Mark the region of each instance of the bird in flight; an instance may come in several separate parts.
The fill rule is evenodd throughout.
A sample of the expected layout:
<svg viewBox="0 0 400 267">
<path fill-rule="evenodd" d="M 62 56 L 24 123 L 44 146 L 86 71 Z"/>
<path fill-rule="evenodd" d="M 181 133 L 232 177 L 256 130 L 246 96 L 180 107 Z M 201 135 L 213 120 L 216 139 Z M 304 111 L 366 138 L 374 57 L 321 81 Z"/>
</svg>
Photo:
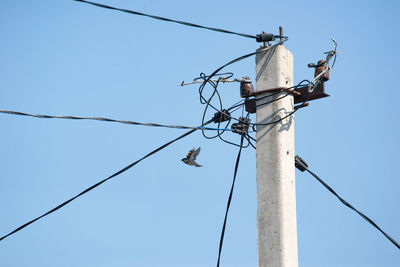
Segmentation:
<svg viewBox="0 0 400 267">
<path fill-rule="evenodd" d="M 200 146 L 196 151 L 194 148 L 189 151 L 186 156 L 186 158 L 183 158 L 182 161 L 186 164 L 197 167 L 202 167 L 202 166 L 195 162 L 196 158 L 200 152 Z"/>
</svg>

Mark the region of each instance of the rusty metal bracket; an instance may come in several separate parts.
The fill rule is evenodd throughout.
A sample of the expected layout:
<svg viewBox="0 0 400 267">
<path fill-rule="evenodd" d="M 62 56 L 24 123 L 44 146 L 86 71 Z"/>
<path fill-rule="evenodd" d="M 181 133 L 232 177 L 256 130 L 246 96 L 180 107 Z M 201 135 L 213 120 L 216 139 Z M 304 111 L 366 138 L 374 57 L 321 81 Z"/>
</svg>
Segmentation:
<svg viewBox="0 0 400 267">
<path fill-rule="evenodd" d="M 292 88 L 282 87 L 277 87 L 279 88 L 274 88 L 257 91 L 254 92 L 249 94 L 243 95 L 241 96 L 244 98 L 253 97 L 257 96 L 261 94 L 271 93 L 281 91 L 286 91 L 292 94 L 296 95 L 300 95 L 300 92 L 298 92 Z"/>
<path fill-rule="evenodd" d="M 256 98 L 246 98 L 244 104 L 245 102 L 245 108 L 246 112 L 253 114 L 256 113 Z M 304 102 L 304 103 L 294 106 L 294 110 L 296 110 L 302 108 L 310 106 L 308 102 Z"/>
<path fill-rule="evenodd" d="M 241 96 L 245 98 L 246 98 L 244 104 L 245 102 L 245 110 L 251 114 L 256 113 L 256 99 L 255 97 L 262 94 L 272 93 L 282 91 L 286 91 L 294 95 L 296 100 L 296 97 L 300 97 L 301 93 L 291 88 L 281 87 L 277 87 L 279 88 L 273 88 L 254 92 L 244 95 Z"/>
<path fill-rule="evenodd" d="M 308 91 L 308 85 L 306 86 L 298 87 L 297 90 L 300 94 L 301 95 L 295 95 L 294 98 L 294 102 L 295 104 L 313 100 L 325 97 L 328 97 L 329 95 L 325 93 L 324 88 L 324 84 L 322 81 L 310 94 Z"/>
</svg>

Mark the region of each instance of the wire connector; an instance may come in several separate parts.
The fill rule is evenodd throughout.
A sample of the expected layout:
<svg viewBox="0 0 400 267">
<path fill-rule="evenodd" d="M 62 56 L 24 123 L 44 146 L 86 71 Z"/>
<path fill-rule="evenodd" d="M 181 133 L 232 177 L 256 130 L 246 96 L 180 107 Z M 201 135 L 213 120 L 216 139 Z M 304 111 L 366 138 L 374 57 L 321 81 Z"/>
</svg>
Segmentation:
<svg viewBox="0 0 400 267">
<path fill-rule="evenodd" d="M 212 119 L 213 122 L 216 123 L 224 122 L 230 120 L 231 116 L 229 112 L 225 109 L 224 109 L 220 111 L 215 113 Z"/>
<path fill-rule="evenodd" d="M 269 33 L 268 34 L 264 32 L 260 34 L 257 34 L 256 37 L 256 41 L 259 42 L 268 42 L 273 41 L 275 40 L 275 36 L 273 34 Z"/>
<path fill-rule="evenodd" d="M 233 123 L 231 127 L 232 131 L 235 133 L 237 133 L 243 135 L 248 133 L 249 127 L 249 123 L 252 121 L 248 118 L 246 118 L 240 117 L 238 123 Z"/>
<path fill-rule="evenodd" d="M 302 158 L 297 155 L 295 157 L 295 167 L 299 170 L 303 172 L 308 169 L 308 165 L 307 164 Z"/>
</svg>

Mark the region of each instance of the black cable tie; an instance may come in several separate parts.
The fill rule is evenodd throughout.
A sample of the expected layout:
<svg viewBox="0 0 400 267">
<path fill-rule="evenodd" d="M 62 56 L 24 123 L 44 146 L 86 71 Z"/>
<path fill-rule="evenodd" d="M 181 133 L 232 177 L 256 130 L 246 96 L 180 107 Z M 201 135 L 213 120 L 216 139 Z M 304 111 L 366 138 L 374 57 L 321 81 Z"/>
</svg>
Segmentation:
<svg viewBox="0 0 400 267">
<path fill-rule="evenodd" d="M 299 170 L 303 172 L 308 169 L 308 165 L 307 164 L 302 158 L 297 155 L 295 157 L 295 167 Z"/>
</svg>

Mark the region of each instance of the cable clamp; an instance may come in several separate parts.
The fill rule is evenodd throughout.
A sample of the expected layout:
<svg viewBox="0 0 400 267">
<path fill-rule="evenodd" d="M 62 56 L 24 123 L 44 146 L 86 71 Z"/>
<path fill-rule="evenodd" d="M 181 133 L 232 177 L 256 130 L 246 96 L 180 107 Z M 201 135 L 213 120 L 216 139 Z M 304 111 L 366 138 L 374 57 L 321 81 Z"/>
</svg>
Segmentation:
<svg viewBox="0 0 400 267">
<path fill-rule="evenodd" d="M 232 131 L 241 135 L 247 134 L 249 129 L 249 123 L 252 121 L 248 118 L 246 118 L 240 117 L 238 123 L 233 123 L 231 127 Z"/>
<path fill-rule="evenodd" d="M 224 122 L 230 120 L 231 116 L 229 112 L 225 109 L 222 109 L 222 110 L 215 113 L 212 119 L 213 122 L 215 123 L 219 123 Z"/>
<path fill-rule="evenodd" d="M 303 172 L 308 169 L 308 165 L 307 164 L 302 158 L 297 155 L 295 157 L 295 167 L 299 170 Z"/>
<path fill-rule="evenodd" d="M 257 34 L 256 37 L 256 41 L 259 42 L 268 42 L 273 41 L 275 40 L 275 36 L 273 34 L 269 33 L 268 34 L 264 32 L 260 34 Z"/>
</svg>

